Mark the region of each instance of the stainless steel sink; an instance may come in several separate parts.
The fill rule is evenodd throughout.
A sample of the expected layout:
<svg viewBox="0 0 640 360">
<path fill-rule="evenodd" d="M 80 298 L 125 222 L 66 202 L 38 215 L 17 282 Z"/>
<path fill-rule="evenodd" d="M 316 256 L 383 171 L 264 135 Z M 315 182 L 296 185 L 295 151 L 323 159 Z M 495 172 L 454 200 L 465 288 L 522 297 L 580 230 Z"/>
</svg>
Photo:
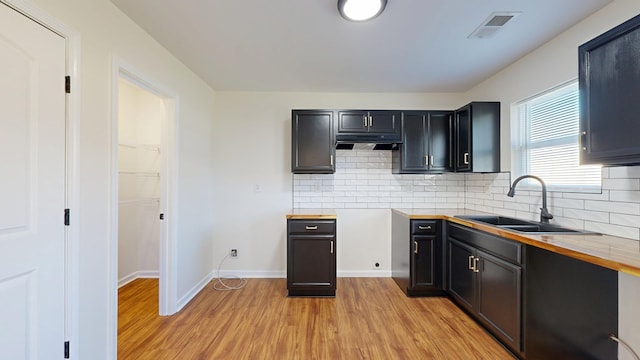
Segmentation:
<svg viewBox="0 0 640 360">
<path fill-rule="evenodd" d="M 573 229 L 551 224 L 525 220 L 503 216 L 483 215 L 463 215 L 455 217 L 467 220 L 475 221 L 492 225 L 504 229 L 520 233 L 535 234 L 588 234 L 599 235 L 598 233 L 587 231 Z"/>
</svg>

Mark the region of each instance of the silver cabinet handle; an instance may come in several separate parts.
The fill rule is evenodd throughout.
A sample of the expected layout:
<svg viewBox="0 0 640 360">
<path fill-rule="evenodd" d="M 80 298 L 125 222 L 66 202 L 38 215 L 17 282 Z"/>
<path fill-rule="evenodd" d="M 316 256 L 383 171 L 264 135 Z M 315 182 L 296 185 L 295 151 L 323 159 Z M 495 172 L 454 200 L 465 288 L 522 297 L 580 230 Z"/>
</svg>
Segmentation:
<svg viewBox="0 0 640 360">
<path fill-rule="evenodd" d="M 468 258 L 468 269 L 473 271 L 474 269 L 473 265 L 474 261 L 474 256 L 470 255 Z"/>
<path fill-rule="evenodd" d="M 317 224 L 316 226 L 310 226 L 308 225 L 304 227 L 306 228 L 304 229 L 309 230 L 317 230 L 318 228 Z"/>
<path fill-rule="evenodd" d="M 334 242 L 335 241 L 331 240 L 330 245 L 330 253 L 333 254 L 334 252 Z"/>
<path fill-rule="evenodd" d="M 418 225 L 419 230 L 430 230 L 433 228 L 430 225 L 426 226 L 419 225 L 419 227 Z"/>
<path fill-rule="evenodd" d="M 363 115 L 363 126 L 366 127 L 367 127 L 367 120 L 368 116 L 367 115 Z"/>
<path fill-rule="evenodd" d="M 464 164 L 467 165 L 469 164 L 469 153 L 464 153 Z"/>
<path fill-rule="evenodd" d="M 418 254 L 418 242 L 416 241 L 414 241 L 414 254 Z"/>
<path fill-rule="evenodd" d="M 432 154 L 430 157 L 430 163 L 432 167 L 434 164 L 434 159 Z"/>
<path fill-rule="evenodd" d="M 428 166 L 429 164 L 429 156 L 427 155 L 425 155 L 425 165 Z"/>
<path fill-rule="evenodd" d="M 333 166 L 334 162 L 334 156 L 332 155 L 330 155 L 330 165 Z"/>
<path fill-rule="evenodd" d="M 372 127 L 372 116 L 369 115 L 369 127 Z"/>
<path fill-rule="evenodd" d="M 477 273 L 481 271 L 478 268 L 478 261 L 481 259 L 476 257 L 477 258 L 474 258 L 473 268 L 473 272 Z"/>
</svg>

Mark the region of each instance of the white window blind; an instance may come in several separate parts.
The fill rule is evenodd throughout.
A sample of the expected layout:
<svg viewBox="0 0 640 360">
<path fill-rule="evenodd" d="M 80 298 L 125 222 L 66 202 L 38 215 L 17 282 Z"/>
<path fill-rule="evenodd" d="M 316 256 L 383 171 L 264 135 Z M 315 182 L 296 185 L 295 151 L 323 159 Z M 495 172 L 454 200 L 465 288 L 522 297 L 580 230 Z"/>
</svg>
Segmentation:
<svg viewBox="0 0 640 360">
<path fill-rule="evenodd" d="M 518 175 L 529 174 L 541 177 L 550 189 L 566 191 L 599 190 L 601 185 L 601 165 L 579 166 L 579 100 L 578 83 L 574 82 L 529 99 L 518 104 L 518 122 L 517 127 L 518 139 L 514 153 L 514 170 Z"/>
</svg>

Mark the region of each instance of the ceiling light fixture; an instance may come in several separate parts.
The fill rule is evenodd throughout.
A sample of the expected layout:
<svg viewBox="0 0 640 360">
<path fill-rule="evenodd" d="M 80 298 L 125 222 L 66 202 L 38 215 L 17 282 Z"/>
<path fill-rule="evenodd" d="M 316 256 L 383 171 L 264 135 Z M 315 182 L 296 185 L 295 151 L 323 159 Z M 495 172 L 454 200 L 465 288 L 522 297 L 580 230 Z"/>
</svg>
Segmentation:
<svg viewBox="0 0 640 360">
<path fill-rule="evenodd" d="M 343 17 L 348 20 L 357 22 L 369 20 L 376 17 L 382 13 L 386 6 L 387 0 L 338 0 L 338 10 Z"/>
</svg>

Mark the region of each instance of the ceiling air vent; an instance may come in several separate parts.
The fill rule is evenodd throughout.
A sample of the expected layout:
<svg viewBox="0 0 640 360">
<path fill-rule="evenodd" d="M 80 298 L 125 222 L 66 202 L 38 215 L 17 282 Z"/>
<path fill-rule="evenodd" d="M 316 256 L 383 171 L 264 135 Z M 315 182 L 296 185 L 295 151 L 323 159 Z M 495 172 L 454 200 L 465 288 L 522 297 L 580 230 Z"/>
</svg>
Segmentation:
<svg viewBox="0 0 640 360">
<path fill-rule="evenodd" d="M 521 14 L 520 12 L 494 12 L 477 28 L 476 28 L 474 32 L 467 37 L 470 39 L 484 39 L 493 37 L 504 25 L 514 18 Z"/>
</svg>

